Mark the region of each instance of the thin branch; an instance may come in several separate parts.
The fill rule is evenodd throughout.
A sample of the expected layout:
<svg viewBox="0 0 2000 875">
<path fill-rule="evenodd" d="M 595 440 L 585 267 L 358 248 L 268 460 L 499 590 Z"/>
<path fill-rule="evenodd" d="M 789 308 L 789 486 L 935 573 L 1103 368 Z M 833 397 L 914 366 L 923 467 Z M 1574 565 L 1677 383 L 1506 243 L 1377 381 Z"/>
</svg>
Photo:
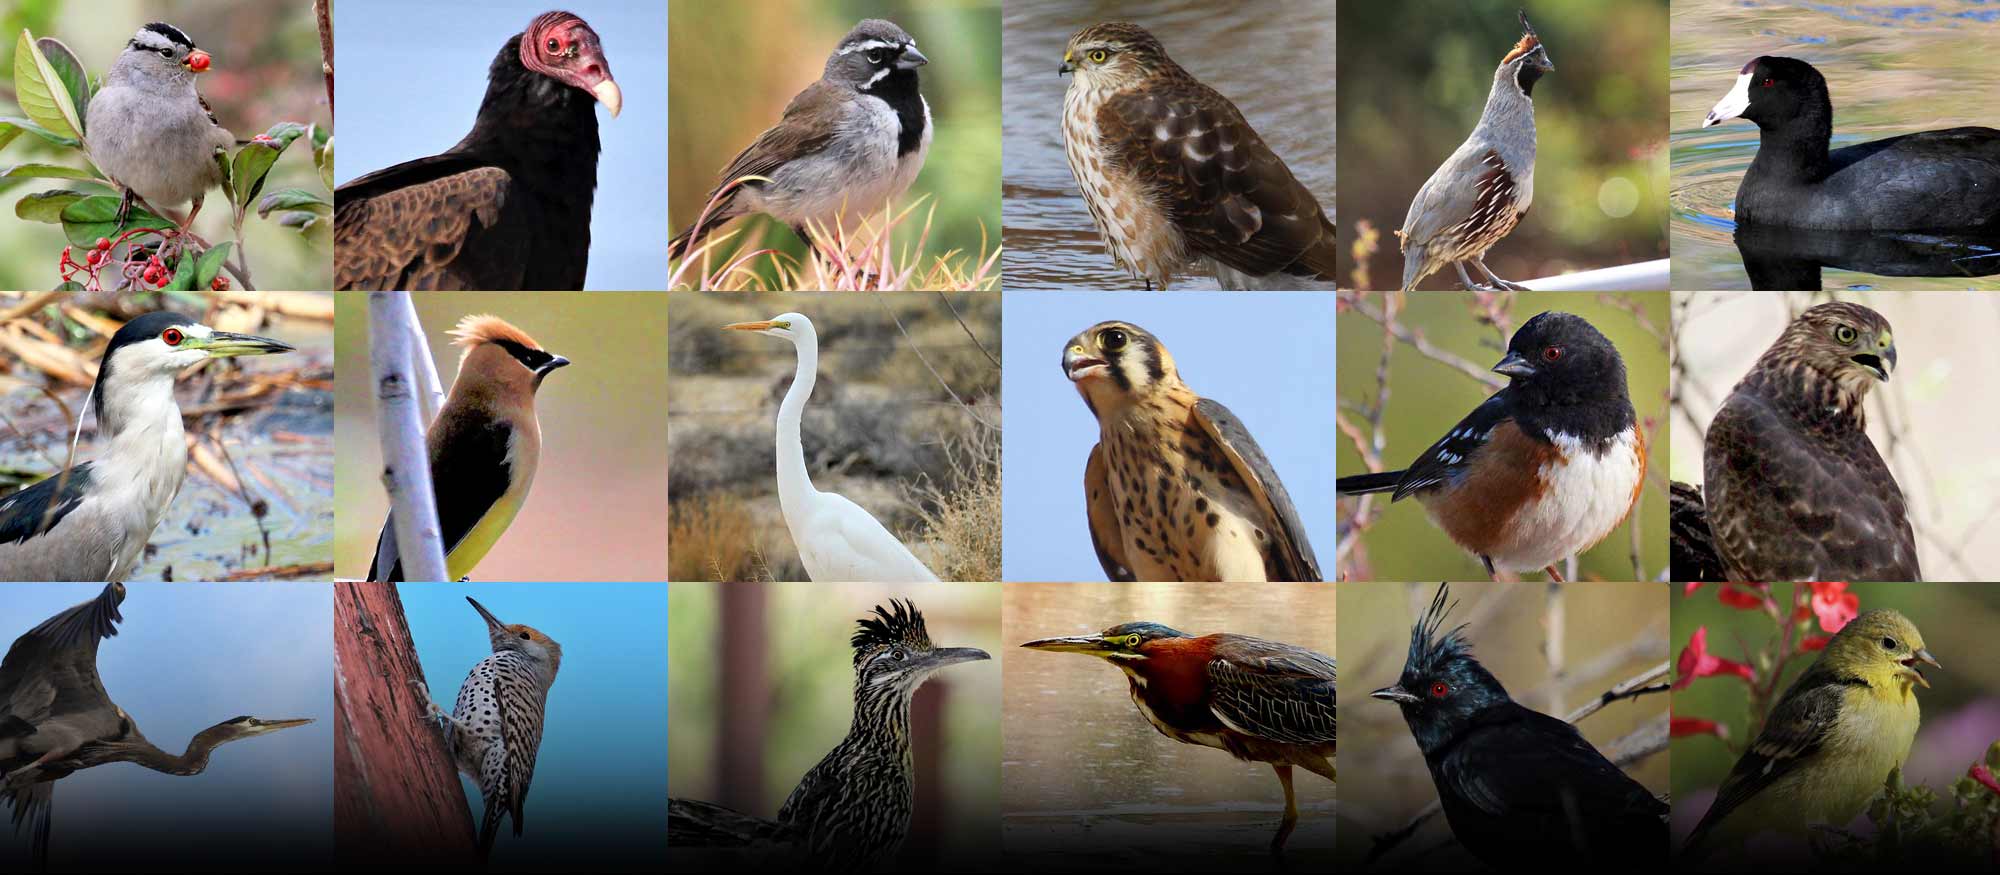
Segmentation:
<svg viewBox="0 0 2000 875">
<path fill-rule="evenodd" d="M 334 114 L 335 81 L 334 68 L 334 37 L 329 0 L 313 0 L 322 50 L 322 68 L 328 101 L 329 117 Z"/>
<path fill-rule="evenodd" d="M 949 384 L 928 360 L 921 348 L 910 335 L 900 319 L 878 293 L 875 298 L 884 311 L 889 316 L 920 361 L 954 401 L 958 403 L 967 416 L 986 428 L 999 432 L 999 427 L 982 418 Z"/>
<path fill-rule="evenodd" d="M 1001 363 L 980 341 L 964 320 L 952 301 L 949 295 L 942 291 L 937 291 L 937 295 L 944 303 L 966 335 L 995 368 L 1001 368 Z"/>
<path fill-rule="evenodd" d="M 384 463 L 383 480 L 391 502 L 391 537 L 385 537 L 377 555 L 378 570 L 392 569 L 396 557 L 402 560 L 406 580 L 440 582 L 448 578 L 420 408 L 413 394 L 413 356 L 429 352 L 412 348 L 418 331 L 408 323 L 407 292 L 370 292 L 369 299 L 371 366 L 377 397 L 377 421 Z"/>
</svg>

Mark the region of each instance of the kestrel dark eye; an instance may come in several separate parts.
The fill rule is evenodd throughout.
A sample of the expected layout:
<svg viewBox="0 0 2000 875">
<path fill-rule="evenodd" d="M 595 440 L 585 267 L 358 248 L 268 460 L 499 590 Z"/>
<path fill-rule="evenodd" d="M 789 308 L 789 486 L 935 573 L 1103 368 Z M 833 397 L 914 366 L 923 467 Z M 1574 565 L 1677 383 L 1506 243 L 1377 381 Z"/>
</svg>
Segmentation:
<svg viewBox="0 0 2000 875">
<path fill-rule="evenodd" d="M 1884 637 L 1880 643 L 1884 650 L 1895 650 L 1897 647 L 1897 641 L 1892 637 Z"/>
<path fill-rule="evenodd" d="M 1114 352 L 1124 348 L 1129 340 L 1127 333 L 1118 329 L 1109 329 L 1100 336 L 1100 344 L 1105 351 Z"/>
<path fill-rule="evenodd" d="M 1840 325 L 1835 328 L 1834 335 L 1836 340 L 1843 344 L 1850 344 L 1854 343 L 1858 336 L 1858 332 L 1850 326 L 1844 325 Z"/>
<path fill-rule="evenodd" d="M 185 338 L 183 334 L 179 329 L 173 328 L 168 328 L 162 332 L 160 337 L 163 342 L 170 346 L 177 346 L 181 344 Z"/>
<path fill-rule="evenodd" d="M 1545 361 L 1553 363 L 1562 359 L 1565 354 L 1565 349 L 1561 346 L 1549 346 L 1544 349 L 1542 353 L 1542 357 Z"/>
</svg>

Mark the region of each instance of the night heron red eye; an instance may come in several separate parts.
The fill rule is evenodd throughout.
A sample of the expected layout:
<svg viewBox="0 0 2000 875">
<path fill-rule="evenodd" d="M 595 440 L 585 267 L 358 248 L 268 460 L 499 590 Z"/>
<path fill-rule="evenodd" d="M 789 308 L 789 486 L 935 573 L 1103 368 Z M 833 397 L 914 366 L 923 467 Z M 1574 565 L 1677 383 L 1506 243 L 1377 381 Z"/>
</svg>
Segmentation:
<svg viewBox="0 0 2000 875">
<path fill-rule="evenodd" d="M 161 337 L 162 341 L 170 346 L 178 346 L 183 342 L 184 338 L 183 332 L 175 328 L 168 328 L 162 332 Z"/>
<path fill-rule="evenodd" d="M 1552 363 L 1558 361 L 1564 356 L 1565 352 L 1564 348 L 1560 346 L 1549 346 L 1544 349 L 1542 355 L 1545 361 Z"/>
<path fill-rule="evenodd" d="M 1433 698 L 1444 698 L 1450 691 L 1450 687 L 1447 683 L 1440 681 L 1433 683 L 1430 688 L 1430 693 Z"/>
</svg>

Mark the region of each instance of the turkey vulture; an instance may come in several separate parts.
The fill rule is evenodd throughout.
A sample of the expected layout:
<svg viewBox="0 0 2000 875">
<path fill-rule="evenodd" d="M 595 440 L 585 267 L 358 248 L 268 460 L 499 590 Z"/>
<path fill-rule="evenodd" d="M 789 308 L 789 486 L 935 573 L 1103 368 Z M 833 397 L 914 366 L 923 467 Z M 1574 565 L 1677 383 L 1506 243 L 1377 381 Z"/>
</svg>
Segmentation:
<svg viewBox="0 0 2000 875">
<path fill-rule="evenodd" d="M 471 132 L 445 153 L 398 164 L 354 179 L 336 189 L 336 289 L 581 290 L 587 267 L 591 213 L 600 147 L 594 102 L 602 102 L 615 118 L 623 101 L 593 29 L 575 14 L 557 11 L 538 15 L 522 33 L 509 38 L 490 66 L 486 92 Z"/>
</svg>

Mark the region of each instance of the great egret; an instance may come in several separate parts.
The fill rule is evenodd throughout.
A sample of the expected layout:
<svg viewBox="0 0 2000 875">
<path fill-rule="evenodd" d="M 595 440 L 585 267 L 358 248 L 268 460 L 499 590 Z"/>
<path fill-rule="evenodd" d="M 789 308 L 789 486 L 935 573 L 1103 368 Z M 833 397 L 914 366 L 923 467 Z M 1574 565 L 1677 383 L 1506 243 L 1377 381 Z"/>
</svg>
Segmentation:
<svg viewBox="0 0 2000 875">
<path fill-rule="evenodd" d="M 785 313 L 767 321 L 736 323 L 724 326 L 728 330 L 750 331 L 791 340 L 797 350 L 797 373 L 781 404 L 776 423 L 776 470 L 782 512 L 807 575 L 816 582 L 935 582 L 938 578 L 880 523 L 859 505 L 840 494 L 820 491 L 812 483 L 806 467 L 800 434 L 801 414 L 817 378 L 817 337 L 812 321 L 799 313 Z"/>
</svg>

